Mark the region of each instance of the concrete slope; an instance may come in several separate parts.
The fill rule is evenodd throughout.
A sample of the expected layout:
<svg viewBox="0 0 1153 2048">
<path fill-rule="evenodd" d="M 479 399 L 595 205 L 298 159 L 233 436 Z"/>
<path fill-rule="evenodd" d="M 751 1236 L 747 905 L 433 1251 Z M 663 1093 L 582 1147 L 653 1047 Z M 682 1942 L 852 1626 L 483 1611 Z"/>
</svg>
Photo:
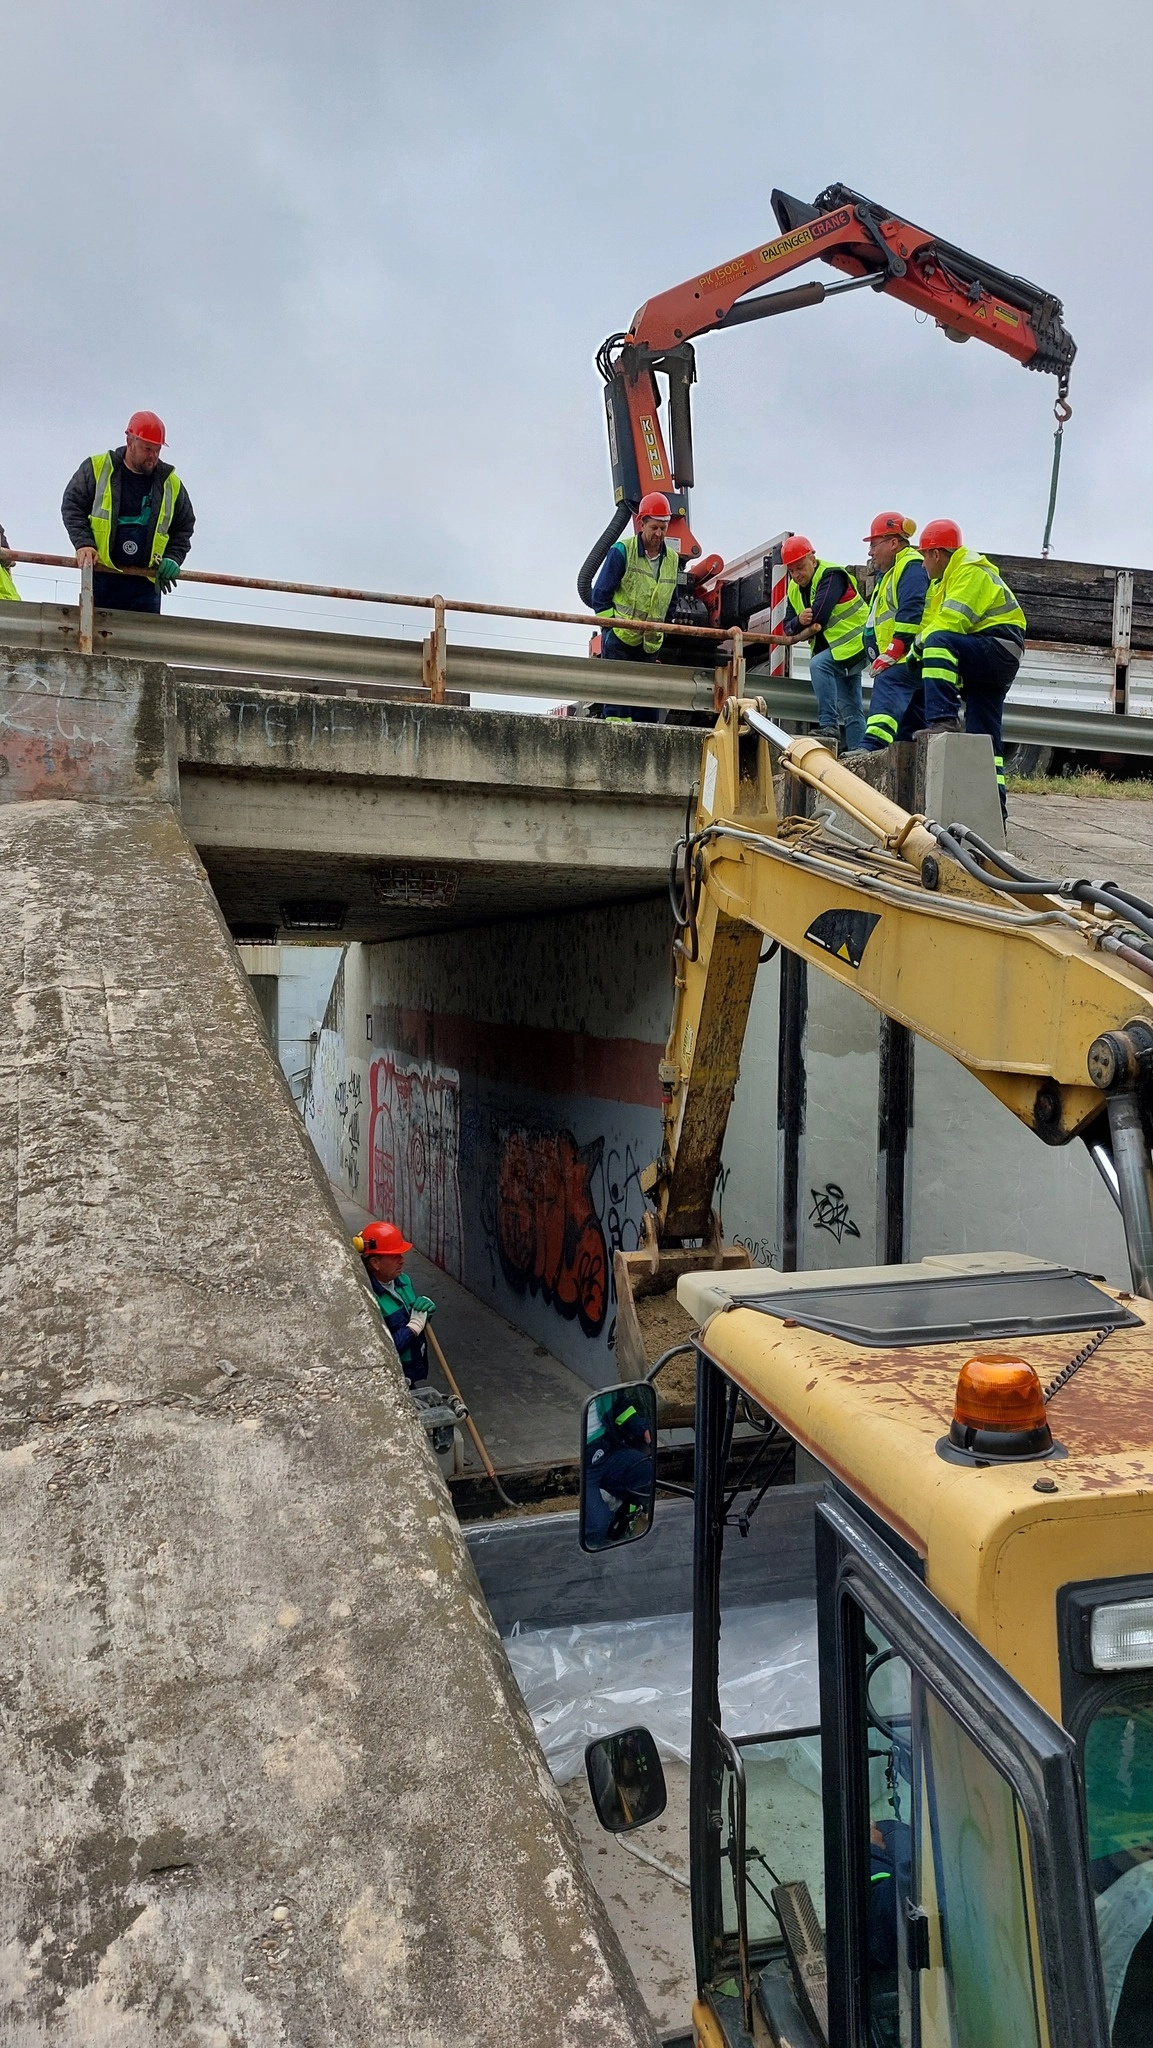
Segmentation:
<svg viewBox="0 0 1153 2048">
<path fill-rule="evenodd" d="M 587 2048 L 654 2040 L 537 1749 L 390 1350 L 282 1082 L 196 857 L 168 806 L 56 801 L 0 809 L 0 1149 L 0 1397 L 0 1742 L 4 1851 L 0 1893 L 0 2042 L 183 2048 L 388 2044 L 388 2048 Z"/>
</svg>

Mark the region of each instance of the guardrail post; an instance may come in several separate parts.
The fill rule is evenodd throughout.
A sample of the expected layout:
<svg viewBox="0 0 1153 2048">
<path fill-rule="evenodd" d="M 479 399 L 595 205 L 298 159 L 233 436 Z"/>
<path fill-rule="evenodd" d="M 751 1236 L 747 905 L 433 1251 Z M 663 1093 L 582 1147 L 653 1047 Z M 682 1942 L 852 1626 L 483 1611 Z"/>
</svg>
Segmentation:
<svg viewBox="0 0 1153 2048">
<path fill-rule="evenodd" d="M 433 598 L 434 616 L 433 630 L 423 643 L 422 673 L 424 685 L 429 691 L 432 703 L 444 703 L 446 690 L 447 650 L 444 600 L 440 595 Z"/>
<path fill-rule="evenodd" d="M 1113 617 L 1113 650 L 1114 672 L 1113 707 L 1115 713 L 1123 715 L 1127 710 L 1127 689 L 1131 650 L 1134 575 L 1132 570 L 1119 569 L 1116 574 Z"/>
<path fill-rule="evenodd" d="M 93 597 L 93 567 L 87 560 L 81 568 L 79 607 L 78 649 L 81 655 L 93 655 L 94 610 Z"/>
</svg>

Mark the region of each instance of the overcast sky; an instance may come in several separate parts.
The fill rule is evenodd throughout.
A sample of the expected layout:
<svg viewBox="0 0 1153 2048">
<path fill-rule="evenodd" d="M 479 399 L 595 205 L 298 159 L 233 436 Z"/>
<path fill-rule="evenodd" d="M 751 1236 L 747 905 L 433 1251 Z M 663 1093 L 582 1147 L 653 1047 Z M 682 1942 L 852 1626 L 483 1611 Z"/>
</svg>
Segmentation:
<svg viewBox="0 0 1153 2048">
<path fill-rule="evenodd" d="M 64 551 L 60 489 L 84 454 L 116 443 L 134 406 L 158 409 L 198 513 L 192 567 L 569 608 L 578 565 L 613 508 L 595 348 L 648 297 L 771 236 L 774 185 L 809 199 L 835 179 L 1060 296 L 1078 346 L 1054 552 L 1112 563 L 1153 564 L 1149 85 L 1153 10 L 1134 1 L 928 1 L 907 9 L 755 0 L 451 4 L 451 0 L 351 0 L 332 8 L 290 0 L 197 0 L 181 9 L 138 0 L 8 0 L 2 28 L 5 208 L 0 224 L 0 513 L 14 546 Z M 866 293 L 697 343 L 695 529 L 706 549 L 735 555 L 785 527 L 806 531 L 832 558 L 857 559 L 869 515 L 880 506 L 959 518 L 968 538 L 992 550 L 1039 551 L 1048 483 L 1054 384 L 975 342 L 958 349 L 900 305 Z M 27 597 L 53 594 L 25 574 Z"/>
</svg>

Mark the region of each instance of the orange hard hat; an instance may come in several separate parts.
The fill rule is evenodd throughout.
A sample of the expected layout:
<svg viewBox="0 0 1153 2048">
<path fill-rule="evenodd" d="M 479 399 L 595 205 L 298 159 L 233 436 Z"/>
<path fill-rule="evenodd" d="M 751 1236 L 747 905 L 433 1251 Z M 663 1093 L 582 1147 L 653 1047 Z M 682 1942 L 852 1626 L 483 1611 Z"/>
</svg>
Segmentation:
<svg viewBox="0 0 1153 2048">
<path fill-rule="evenodd" d="M 651 492 L 642 497 L 638 509 L 638 517 L 643 518 L 649 517 L 663 519 L 671 519 L 671 507 L 668 500 L 662 492 Z"/>
<path fill-rule="evenodd" d="M 909 539 L 915 531 L 915 522 L 896 512 L 879 512 L 872 520 L 869 532 L 863 539 L 870 541 L 877 538 L 898 537 Z"/>
<path fill-rule="evenodd" d="M 396 1225 L 387 1221 L 371 1221 L 352 1240 L 354 1248 L 363 1254 L 386 1256 L 403 1255 L 414 1248 Z"/>
<path fill-rule="evenodd" d="M 805 535 L 793 534 L 784 543 L 781 550 L 781 560 L 784 567 L 792 566 L 806 556 L 815 553 L 812 543 Z"/>
<path fill-rule="evenodd" d="M 962 537 L 960 527 L 955 521 L 948 519 L 935 519 L 927 523 L 921 532 L 919 544 L 921 549 L 941 549 L 951 551 L 962 546 Z"/>
<path fill-rule="evenodd" d="M 143 410 L 134 412 L 127 423 L 126 435 L 135 437 L 160 447 L 164 445 L 166 437 L 164 423 L 154 412 Z"/>
</svg>

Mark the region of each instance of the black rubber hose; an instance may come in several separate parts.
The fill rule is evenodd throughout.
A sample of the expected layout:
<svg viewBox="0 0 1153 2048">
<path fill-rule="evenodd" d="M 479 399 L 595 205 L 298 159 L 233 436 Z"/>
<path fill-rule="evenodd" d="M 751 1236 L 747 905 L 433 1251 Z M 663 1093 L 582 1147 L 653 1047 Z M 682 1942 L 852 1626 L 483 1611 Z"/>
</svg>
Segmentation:
<svg viewBox="0 0 1153 2048">
<path fill-rule="evenodd" d="M 974 848 L 988 862 L 1020 884 L 1033 884 L 1040 893 L 1052 893 L 1061 886 L 1055 883 L 1041 882 L 1002 850 L 991 847 L 971 828 L 953 826 L 952 833 Z M 1153 917 L 1153 903 L 1133 894 L 1118 884 L 1109 882 L 1101 885 L 1108 893 L 1108 900 L 1116 900 L 1147 917 Z"/>
<path fill-rule="evenodd" d="M 1119 892 L 1096 886 L 1089 881 L 1039 878 L 1033 877 L 1013 881 L 982 867 L 957 837 L 945 828 L 937 826 L 933 832 L 939 844 L 969 875 L 1000 892 L 1015 895 L 1053 895 L 1095 906 L 1100 906 L 1153 939 L 1153 915 L 1136 907 L 1138 899 L 1127 899 Z"/>
<path fill-rule="evenodd" d="M 611 521 L 597 541 L 582 565 L 577 577 L 577 589 L 581 603 L 590 610 L 594 609 L 592 591 L 593 581 L 607 553 L 617 540 L 632 516 L 631 508 L 625 502 L 615 509 Z"/>
</svg>

